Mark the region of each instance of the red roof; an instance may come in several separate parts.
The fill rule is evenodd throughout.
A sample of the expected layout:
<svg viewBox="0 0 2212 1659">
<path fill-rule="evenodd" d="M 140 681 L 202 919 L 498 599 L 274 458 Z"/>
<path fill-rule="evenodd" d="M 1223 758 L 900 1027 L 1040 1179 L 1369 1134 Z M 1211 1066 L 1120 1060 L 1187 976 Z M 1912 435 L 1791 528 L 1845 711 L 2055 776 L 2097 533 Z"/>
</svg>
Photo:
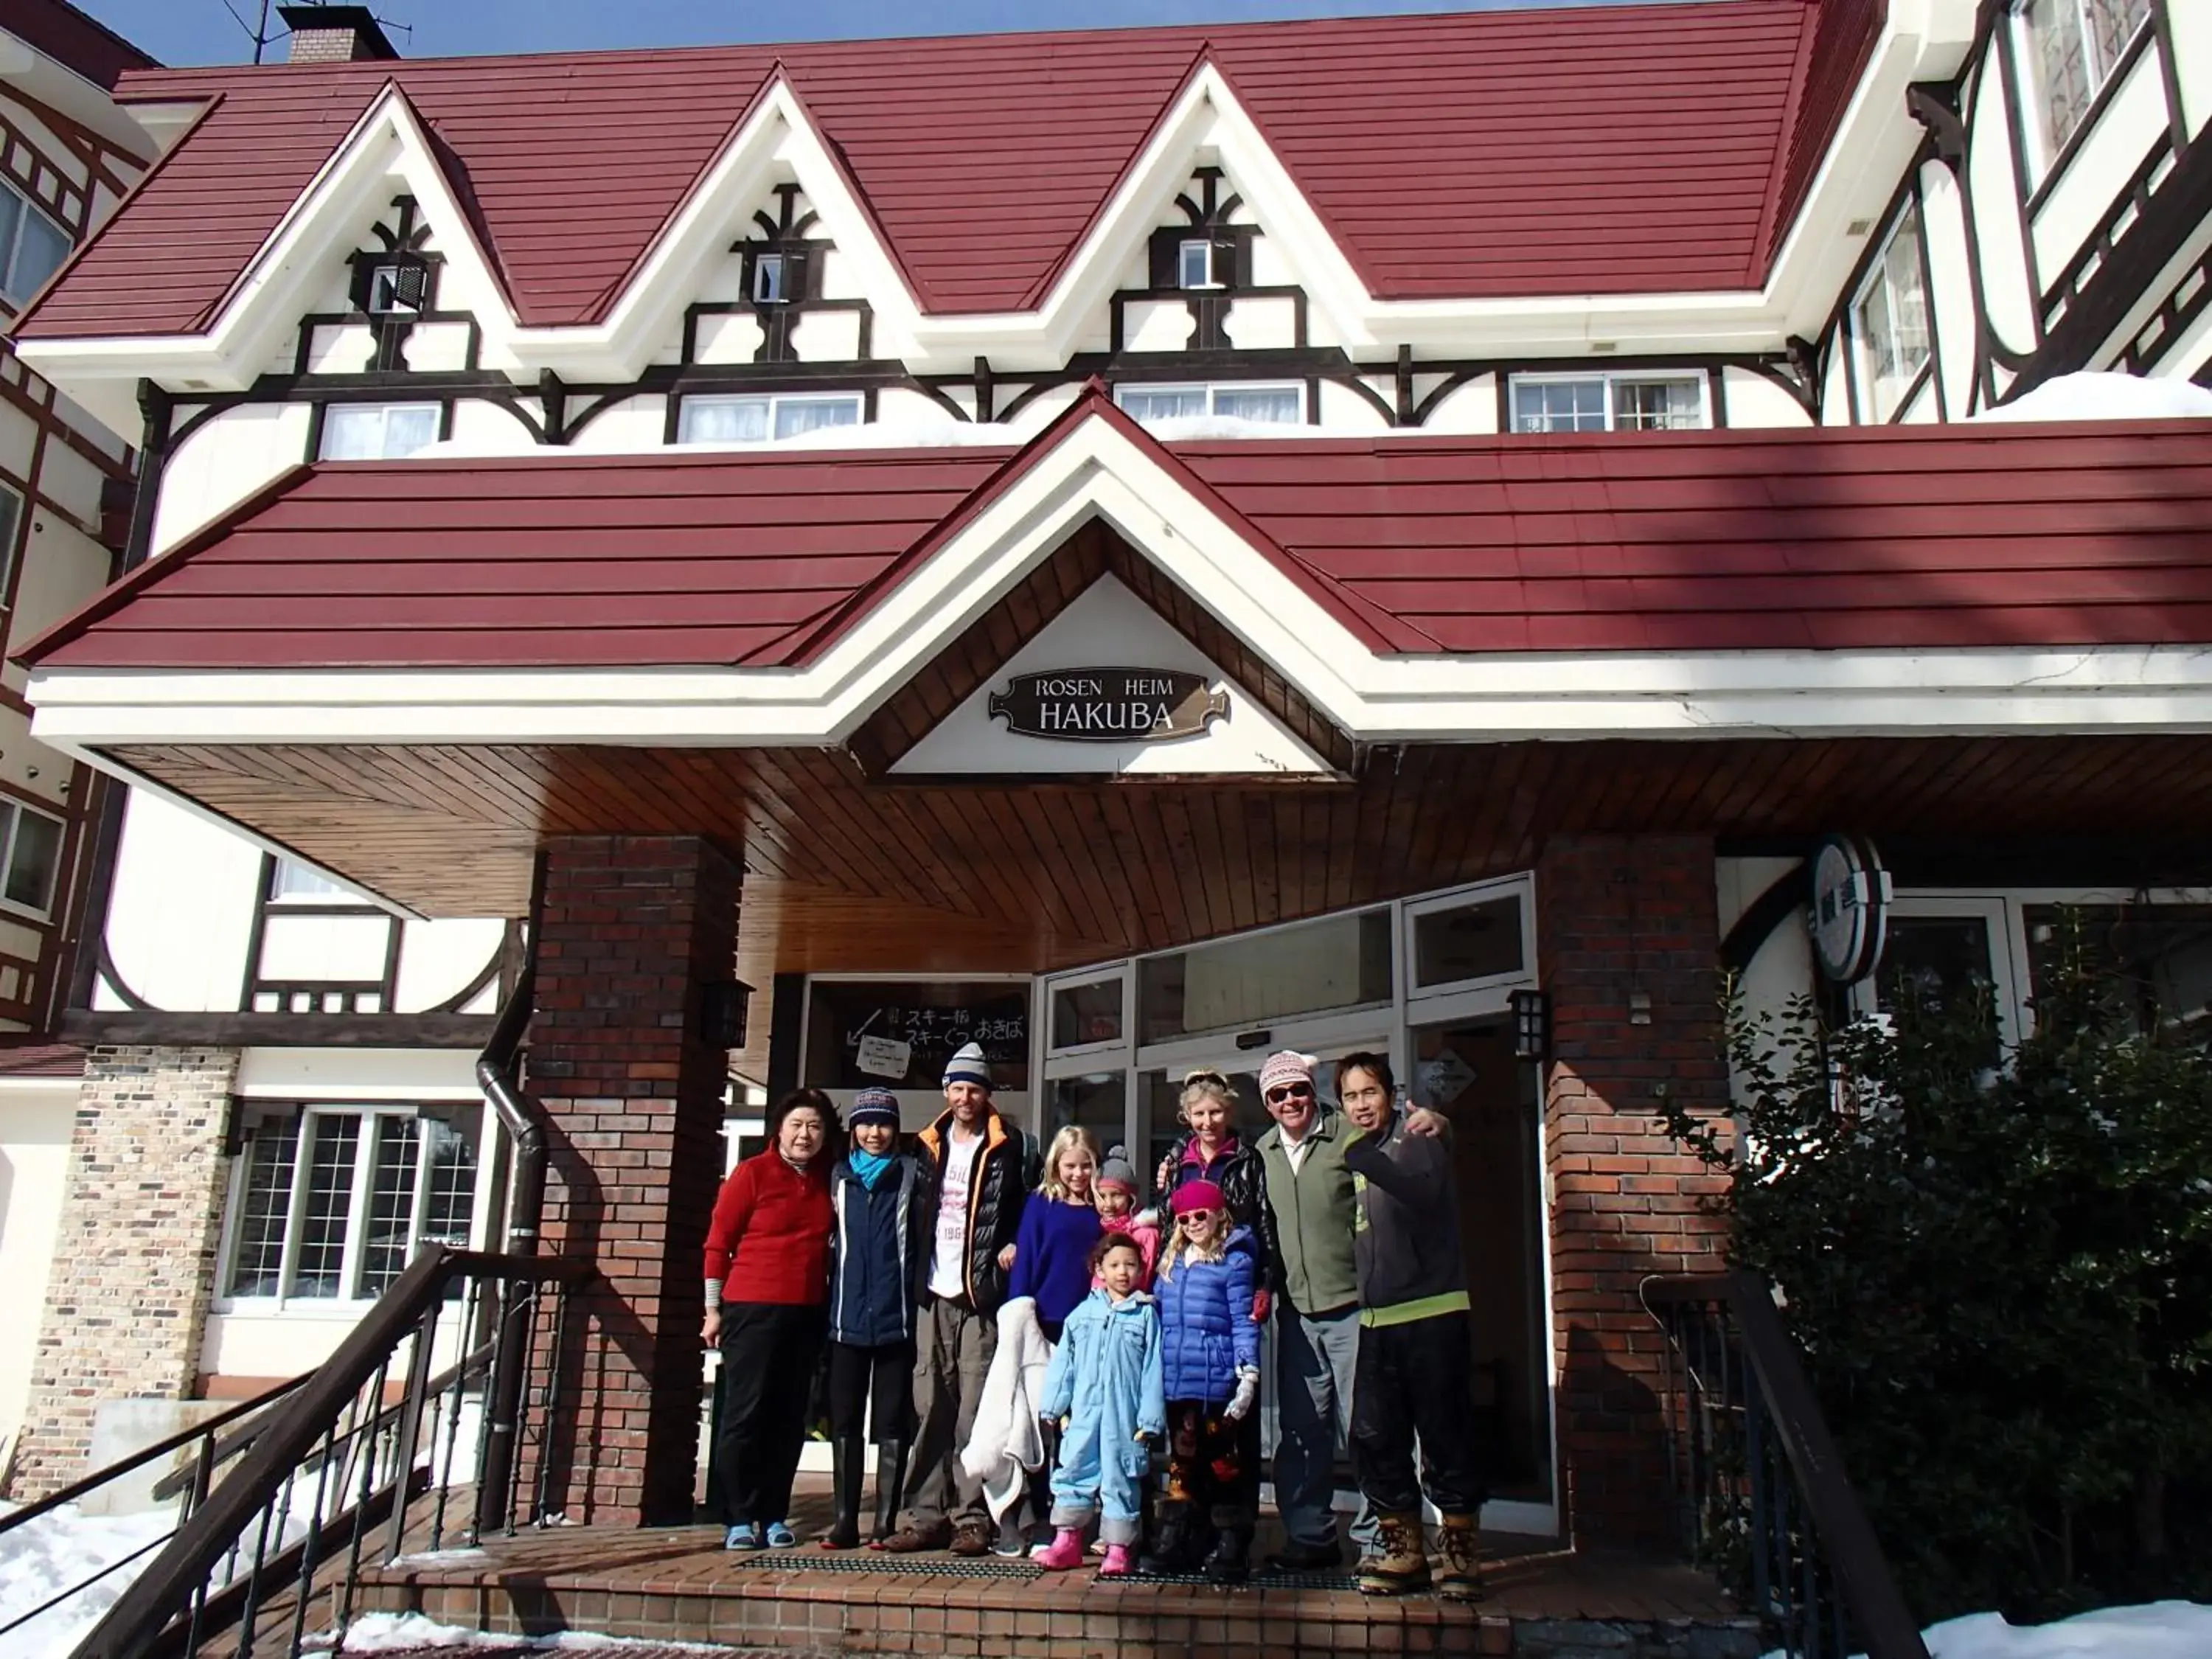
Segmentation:
<svg viewBox="0 0 2212 1659">
<path fill-rule="evenodd" d="M 2212 421 L 2075 427 L 1856 428 L 1661 434 L 1218 441 L 1149 449 L 1378 651 L 1466 653 L 2134 645 L 2212 642 Z M 55 668 L 791 665 L 805 660 L 892 585 L 915 557 L 1093 412 L 1138 432 L 1095 394 L 1024 450 L 681 454 L 314 465 L 299 469 L 222 526 L 142 570 L 24 649 L 23 660 Z"/>
<path fill-rule="evenodd" d="M 57 0 L 9 0 L 0 9 L 0 27 L 94 83 L 112 89 L 125 72 L 159 69 L 157 61 L 75 7 Z"/>
<path fill-rule="evenodd" d="M 1702 2 L 1263 24 L 146 73 L 126 78 L 126 99 L 220 101 L 18 327 L 37 337 L 182 333 L 198 326 L 387 81 L 397 82 L 456 159 L 526 325 L 572 325 L 603 316 L 653 240 L 779 65 L 844 163 L 926 311 L 949 314 L 1035 307 L 1198 63 L 1217 66 L 1374 293 L 1399 299 L 1738 289 L 1763 279 L 1768 227 L 1795 143 L 1824 147 L 1840 108 L 1794 97 L 1824 0 L 1705 0 Z M 1855 85 L 1865 52 L 1846 30 L 1820 63 L 1824 82 Z"/>
<path fill-rule="evenodd" d="M 82 1074 L 86 1052 L 83 1048 L 70 1044 L 29 1042 L 0 1044 L 0 1077 L 35 1078 L 76 1078 Z"/>
</svg>

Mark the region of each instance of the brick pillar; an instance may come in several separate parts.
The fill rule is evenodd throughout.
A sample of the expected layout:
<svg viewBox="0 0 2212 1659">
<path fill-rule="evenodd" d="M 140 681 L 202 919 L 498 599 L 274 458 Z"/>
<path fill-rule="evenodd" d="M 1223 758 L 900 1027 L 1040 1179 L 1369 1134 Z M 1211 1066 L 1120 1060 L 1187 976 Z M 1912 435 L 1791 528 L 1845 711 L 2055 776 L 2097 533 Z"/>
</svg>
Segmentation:
<svg viewBox="0 0 2212 1659">
<path fill-rule="evenodd" d="M 599 1272 L 572 1304 L 560 1385 L 564 1408 L 551 1442 L 553 1506 L 577 1522 L 683 1523 L 691 1520 L 702 1400 L 702 1247 L 722 1165 L 721 1123 L 728 1055 L 701 1040 L 699 985 L 733 974 L 741 869 L 718 848 L 696 837 L 562 837 L 549 843 L 529 1067 L 531 1086 L 553 1118 L 543 1249 L 592 1259 Z"/>
<path fill-rule="evenodd" d="M 1712 1112 L 1727 1109 L 1729 1087 L 1717 961 L 1718 942 L 1713 845 L 1702 836 L 1559 836 L 1547 843 L 1538 864 L 1539 962 L 1553 1008 L 1553 1052 L 1545 1097 L 1547 1170 L 1553 1194 L 1553 1339 L 1560 1368 L 1559 1451 L 1569 1522 L 1577 1541 L 1644 1543 L 1664 1540 L 1671 1527 L 1662 1412 L 1663 1337 L 1637 1297 L 1639 1281 L 1649 1273 L 1709 1271 L 1718 1266 L 1720 1222 L 1699 1212 L 1699 1198 L 1721 1186 L 1655 1121 L 1665 1096 Z M 1650 1024 L 1632 1023 L 1632 998 L 1650 997 Z"/>
<path fill-rule="evenodd" d="M 97 1407 L 105 1401 L 125 1398 L 189 1399 L 197 1395 L 204 1328 L 216 1273 L 228 1169 L 222 1140 L 238 1060 L 226 1049 L 103 1046 L 91 1051 L 83 1075 L 12 1496 L 33 1500 L 84 1475 Z"/>
</svg>

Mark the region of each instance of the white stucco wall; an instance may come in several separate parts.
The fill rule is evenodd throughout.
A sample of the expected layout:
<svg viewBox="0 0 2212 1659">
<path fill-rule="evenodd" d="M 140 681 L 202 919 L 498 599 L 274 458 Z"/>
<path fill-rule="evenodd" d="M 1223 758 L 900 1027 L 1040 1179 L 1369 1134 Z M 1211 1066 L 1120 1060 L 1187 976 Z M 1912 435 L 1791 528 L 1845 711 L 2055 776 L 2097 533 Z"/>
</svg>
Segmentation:
<svg viewBox="0 0 2212 1659">
<path fill-rule="evenodd" d="M 79 1091 L 74 1079 L 0 1080 L 0 1442 L 19 1428 L 26 1402 L 56 1236 Z"/>
<path fill-rule="evenodd" d="M 262 856 L 257 848 L 226 830 L 140 790 L 128 797 L 106 939 L 117 969 L 132 991 L 155 1008 L 178 1012 L 235 1011 L 239 1006 Z M 96 1006 L 112 1010 L 125 1006 L 109 994 L 95 999 Z"/>
<path fill-rule="evenodd" d="M 173 452 L 164 473 L 153 532 L 153 551 L 159 556 L 305 459 L 311 411 L 306 404 L 246 405 L 216 415 L 188 435 Z"/>
</svg>

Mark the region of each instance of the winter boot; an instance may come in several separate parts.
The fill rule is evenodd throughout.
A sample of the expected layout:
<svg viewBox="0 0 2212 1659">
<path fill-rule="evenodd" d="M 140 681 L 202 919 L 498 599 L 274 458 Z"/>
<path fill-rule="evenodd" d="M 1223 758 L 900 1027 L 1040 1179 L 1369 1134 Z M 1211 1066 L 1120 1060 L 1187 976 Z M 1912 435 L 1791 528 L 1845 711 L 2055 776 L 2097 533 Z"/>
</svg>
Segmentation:
<svg viewBox="0 0 2212 1659">
<path fill-rule="evenodd" d="M 1443 1517 L 1441 1533 L 1442 1564 L 1436 1578 L 1436 1589 L 1442 1597 L 1465 1601 L 1479 1601 L 1485 1595 L 1480 1572 L 1480 1550 L 1477 1517 L 1471 1514 L 1447 1515 Z"/>
<path fill-rule="evenodd" d="M 1248 1525 L 1232 1523 L 1220 1528 L 1213 1549 L 1203 1563 L 1206 1579 L 1218 1585 L 1241 1585 L 1249 1578 L 1249 1557 L 1253 1529 Z"/>
<path fill-rule="evenodd" d="M 1372 1595 L 1396 1595 L 1429 1589 L 1431 1580 L 1419 1511 L 1409 1514 L 1377 1516 L 1377 1542 L 1358 1566 L 1358 1587 L 1361 1593 Z"/>
<path fill-rule="evenodd" d="M 1052 1542 L 1033 1557 L 1046 1571 L 1061 1571 L 1072 1570 L 1083 1565 L 1085 1558 L 1081 1530 L 1076 1528 L 1063 1527 L 1057 1528 Z"/>
<path fill-rule="evenodd" d="M 860 1541 L 860 1512 L 865 1457 L 865 1442 L 858 1436 L 838 1436 L 832 1440 L 834 1516 L 832 1527 L 819 1542 L 824 1549 L 844 1550 L 858 1547 Z"/>
<path fill-rule="evenodd" d="M 1101 1577 L 1126 1577 L 1131 1573 L 1133 1566 L 1129 1547 L 1119 1543 L 1106 1545 L 1103 1561 L 1099 1568 L 1097 1576 Z"/>
<path fill-rule="evenodd" d="M 1142 1559 L 1141 1570 L 1148 1575 L 1170 1576 L 1188 1573 L 1194 1570 L 1199 1557 L 1194 1506 L 1188 1501 L 1163 1500 L 1158 1508 L 1158 1525 L 1150 1549 Z"/>
<path fill-rule="evenodd" d="M 877 1485 L 873 1534 L 870 1547 L 880 1549 L 895 1530 L 906 1473 L 906 1445 L 902 1440 L 884 1440 L 878 1445 L 876 1469 Z"/>
</svg>

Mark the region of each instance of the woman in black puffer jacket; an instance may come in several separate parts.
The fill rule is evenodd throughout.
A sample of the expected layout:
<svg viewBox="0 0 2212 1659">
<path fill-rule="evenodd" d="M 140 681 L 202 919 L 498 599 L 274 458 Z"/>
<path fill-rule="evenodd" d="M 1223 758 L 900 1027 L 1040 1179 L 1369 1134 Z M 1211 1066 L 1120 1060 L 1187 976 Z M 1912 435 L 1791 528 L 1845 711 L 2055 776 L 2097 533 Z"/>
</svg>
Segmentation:
<svg viewBox="0 0 2212 1659">
<path fill-rule="evenodd" d="M 1160 1165 L 1157 1179 L 1164 1205 L 1184 1182 L 1205 1179 L 1218 1186 L 1234 1224 L 1249 1230 L 1257 1257 L 1253 1313 L 1255 1322 L 1266 1322 L 1280 1269 L 1274 1219 L 1267 1198 L 1264 1165 L 1255 1146 L 1243 1142 L 1233 1127 L 1237 1094 L 1225 1075 L 1212 1067 L 1188 1073 L 1183 1084 L 1178 1115 L 1188 1132 L 1177 1139 Z"/>
</svg>

